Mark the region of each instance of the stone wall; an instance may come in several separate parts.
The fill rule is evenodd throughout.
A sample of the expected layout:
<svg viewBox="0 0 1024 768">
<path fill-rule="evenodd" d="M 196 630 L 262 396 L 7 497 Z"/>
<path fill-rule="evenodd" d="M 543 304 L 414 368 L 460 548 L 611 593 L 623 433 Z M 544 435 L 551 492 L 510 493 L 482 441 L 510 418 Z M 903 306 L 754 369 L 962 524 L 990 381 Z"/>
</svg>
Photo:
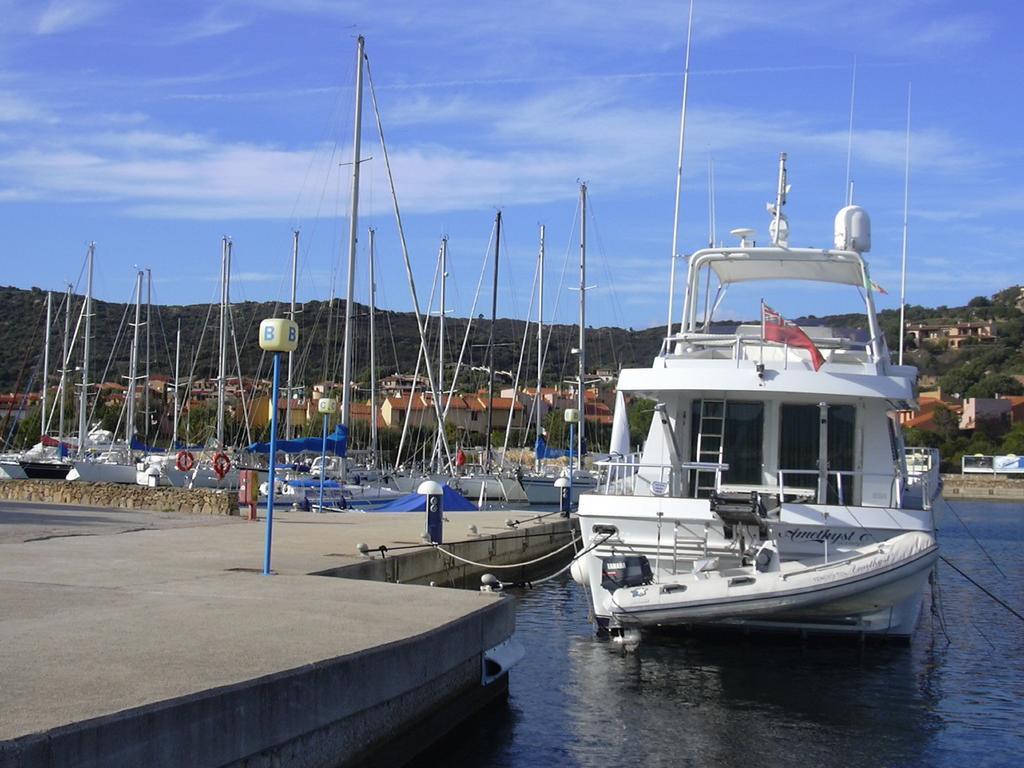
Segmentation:
<svg viewBox="0 0 1024 768">
<path fill-rule="evenodd" d="M 104 507 L 109 508 L 219 515 L 239 515 L 237 492 L 208 489 L 188 489 L 169 487 L 154 488 L 136 485 L 40 480 L 0 480 L 0 499 L 7 500 Z"/>
<path fill-rule="evenodd" d="M 1024 477 L 1011 477 L 994 475 L 974 474 L 943 474 L 943 496 L 948 499 L 957 498 L 1007 500 L 1024 500 Z"/>
</svg>

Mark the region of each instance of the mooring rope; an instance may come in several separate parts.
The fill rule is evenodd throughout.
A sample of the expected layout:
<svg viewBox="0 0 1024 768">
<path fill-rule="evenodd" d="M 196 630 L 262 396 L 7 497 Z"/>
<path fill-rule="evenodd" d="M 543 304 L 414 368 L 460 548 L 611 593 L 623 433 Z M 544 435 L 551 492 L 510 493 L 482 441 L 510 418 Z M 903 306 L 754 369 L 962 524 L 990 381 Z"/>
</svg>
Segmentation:
<svg viewBox="0 0 1024 768">
<path fill-rule="evenodd" d="M 940 555 L 940 559 L 988 596 L 994 601 L 1023 622 L 1024 622 L 1024 615 L 1023 615 L 976 581 L 944 556 Z"/>
<path fill-rule="evenodd" d="M 606 534 L 605 537 L 586 548 L 578 552 L 569 563 L 552 574 L 537 580 L 511 583 L 509 586 L 524 587 L 532 588 L 536 585 L 544 583 L 553 579 L 559 576 L 569 569 L 584 555 L 592 551 L 612 537 L 612 534 Z"/>
<path fill-rule="evenodd" d="M 477 567 L 492 569 L 505 569 L 518 568 L 536 564 L 550 558 L 580 541 L 582 537 L 574 537 L 570 542 L 538 558 L 528 561 L 512 564 L 495 564 L 475 562 L 457 555 L 445 549 L 439 544 L 432 544 L 430 545 L 438 551 L 463 563 Z"/>
<path fill-rule="evenodd" d="M 401 545 L 393 546 L 381 545 L 371 548 L 368 547 L 366 551 L 379 551 L 385 557 L 387 552 L 392 551 L 432 548 L 436 545 L 432 543 L 425 542 L 419 544 Z M 522 534 L 515 534 L 511 535 L 499 534 L 493 537 L 499 540 L 513 540 L 527 538 L 531 535 L 529 532 Z M 448 545 L 473 543 L 483 540 L 481 537 L 474 539 L 466 539 L 458 541 L 448 542 Z M 572 531 L 555 531 L 545 534 L 533 534 L 536 535 L 546 535 L 551 536 L 574 535 Z"/>
<path fill-rule="evenodd" d="M 970 536 L 980 550 L 1005 580 L 1005 574 L 996 562 L 981 543 L 956 511 L 952 504 L 942 498 L 942 500 L 947 509 L 953 513 L 960 523 Z"/>
</svg>

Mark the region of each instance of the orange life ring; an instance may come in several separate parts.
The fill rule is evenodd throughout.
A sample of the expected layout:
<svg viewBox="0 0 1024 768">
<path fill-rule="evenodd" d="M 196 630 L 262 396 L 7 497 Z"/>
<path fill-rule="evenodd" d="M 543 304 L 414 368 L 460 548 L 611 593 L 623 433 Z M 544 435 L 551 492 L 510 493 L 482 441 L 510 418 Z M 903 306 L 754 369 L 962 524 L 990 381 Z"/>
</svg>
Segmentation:
<svg viewBox="0 0 1024 768">
<path fill-rule="evenodd" d="M 194 456 L 189 450 L 182 450 L 178 452 L 175 465 L 177 469 L 183 472 L 188 472 L 194 467 L 195 461 Z"/>
<path fill-rule="evenodd" d="M 229 458 L 224 452 L 217 452 L 213 458 L 213 468 L 219 479 L 223 479 L 231 469 L 231 463 Z"/>
</svg>

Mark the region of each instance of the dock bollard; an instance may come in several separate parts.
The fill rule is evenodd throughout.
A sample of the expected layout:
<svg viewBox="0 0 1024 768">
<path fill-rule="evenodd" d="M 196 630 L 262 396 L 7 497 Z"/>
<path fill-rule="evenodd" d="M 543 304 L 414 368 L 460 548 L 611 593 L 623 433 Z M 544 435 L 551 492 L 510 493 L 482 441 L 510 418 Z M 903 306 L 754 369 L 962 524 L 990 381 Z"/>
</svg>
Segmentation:
<svg viewBox="0 0 1024 768">
<path fill-rule="evenodd" d="M 430 479 L 421 483 L 417 489 L 417 493 L 425 497 L 426 501 L 427 531 L 427 538 L 432 543 L 441 544 L 443 537 L 443 490 L 440 484 Z"/>
<path fill-rule="evenodd" d="M 248 511 L 247 519 L 250 521 L 257 521 L 257 506 L 259 498 L 259 490 L 258 475 L 255 470 L 242 470 L 239 474 L 239 505 L 247 507 Z"/>
<path fill-rule="evenodd" d="M 568 518 L 570 516 L 571 500 L 571 485 L 569 479 L 565 477 L 558 477 L 554 482 L 553 486 L 559 490 L 559 509 L 562 517 Z"/>
</svg>

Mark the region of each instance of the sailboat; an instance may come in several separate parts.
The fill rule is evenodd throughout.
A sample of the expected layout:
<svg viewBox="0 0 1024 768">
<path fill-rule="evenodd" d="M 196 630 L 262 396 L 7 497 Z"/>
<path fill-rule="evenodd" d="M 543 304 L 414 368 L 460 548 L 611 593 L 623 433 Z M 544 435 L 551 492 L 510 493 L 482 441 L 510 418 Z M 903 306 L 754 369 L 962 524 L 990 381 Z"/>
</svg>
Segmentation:
<svg viewBox="0 0 1024 768">
<path fill-rule="evenodd" d="M 570 465 L 566 469 L 556 468 L 544 469 L 543 458 L 564 455 L 564 451 L 554 451 L 547 446 L 542 434 L 540 423 L 540 402 L 542 386 L 543 346 L 542 342 L 543 322 L 543 236 L 540 251 L 540 297 L 538 315 L 538 370 L 535 412 L 537 423 L 537 438 L 535 444 L 536 462 L 534 471 L 522 474 L 521 483 L 530 504 L 557 504 L 560 500 L 560 489 L 553 484 L 560 477 L 568 477 L 571 473 L 571 504 L 578 504 L 580 494 L 593 491 L 597 485 L 597 477 L 583 468 L 583 451 L 585 444 L 586 401 L 585 394 L 585 358 L 586 308 L 585 300 L 586 284 L 586 184 L 580 184 L 580 240 L 579 331 L 577 392 L 577 409 L 581 420 L 575 448 L 570 453 Z M 573 454 L 578 462 L 574 465 Z"/>
<path fill-rule="evenodd" d="M 68 480 L 75 481 L 135 484 L 137 471 L 132 445 L 135 435 L 136 393 L 141 322 L 141 297 L 143 273 L 140 269 L 136 274 L 135 303 L 135 314 L 133 326 L 133 340 L 130 355 L 128 385 L 125 394 L 125 428 L 124 441 L 120 443 L 111 438 L 101 451 L 93 454 L 79 455 L 73 462 L 72 468 L 67 475 Z"/>
<path fill-rule="evenodd" d="M 69 289 L 66 302 L 63 360 L 61 375 L 58 437 L 56 441 L 44 439 L 18 457 L 18 465 L 28 479 L 65 479 L 72 466 L 64 454 L 71 442 L 65 442 L 64 425 L 64 399 L 70 386 L 71 354 L 68 350 L 75 345 L 69 341 L 70 321 L 69 315 L 71 294 Z M 95 249 L 95 243 L 90 243 L 86 255 L 86 287 L 84 300 L 78 323 L 84 323 L 83 345 L 79 402 L 79 418 L 76 451 L 80 457 L 91 443 L 90 437 L 99 440 L 104 435 L 88 432 L 87 425 L 92 307 L 92 290 Z M 74 334 L 77 339 L 78 330 L 77 326 Z"/>
<path fill-rule="evenodd" d="M 435 471 L 427 471 L 397 474 L 391 478 L 392 486 L 405 493 L 413 492 L 420 483 L 427 479 L 449 485 L 471 500 L 519 503 L 529 501 L 516 475 L 501 469 L 496 463 L 491 438 L 494 428 L 495 342 L 494 334 L 497 318 L 497 297 L 502 219 L 502 214 L 499 210 L 495 215 L 494 238 L 495 246 L 494 250 L 491 319 L 487 350 L 488 389 L 484 438 L 481 462 L 472 465 L 460 463 L 466 457 L 461 447 L 457 448 L 455 466 L 443 469 L 444 461 L 440 451 L 444 432 L 444 417 L 454 399 L 454 380 L 448 393 L 444 395 L 440 410 L 442 414 L 432 463 L 441 467 Z M 439 391 L 443 390 L 444 338 L 444 314 L 447 240 L 444 239 L 439 256 L 442 292 L 439 332 Z M 508 406 L 513 410 L 516 405 L 514 398 Z"/>
</svg>

